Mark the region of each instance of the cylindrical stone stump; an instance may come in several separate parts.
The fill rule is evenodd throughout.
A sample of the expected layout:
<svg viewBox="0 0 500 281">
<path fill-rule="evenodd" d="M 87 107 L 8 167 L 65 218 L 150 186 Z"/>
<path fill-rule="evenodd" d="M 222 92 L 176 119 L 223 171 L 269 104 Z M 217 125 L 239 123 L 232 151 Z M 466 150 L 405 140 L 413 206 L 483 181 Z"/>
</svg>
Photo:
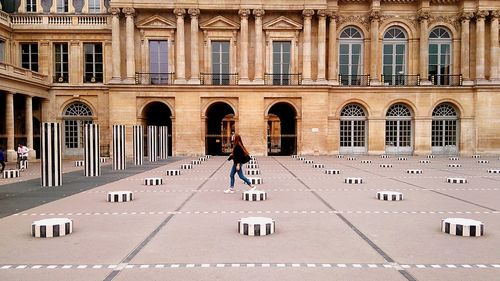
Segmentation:
<svg viewBox="0 0 500 281">
<path fill-rule="evenodd" d="M 315 168 L 323 168 L 326 166 L 324 164 L 316 163 L 318 164 L 313 164 L 312 167 Z"/>
<path fill-rule="evenodd" d="M 273 234 L 275 231 L 275 222 L 273 219 L 264 217 L 246 217 L 248 218 L 243 218 L 238 221 L 238 232 L 243 235 L 252 236 L 261 236 Z"/>
<path fill-rule="evenodd" d="M 459 236 L 465 236 L 469 237 L 471 236 L 476 237 L 484 235 L 484 224 L 480 221 L 470 219 L 462 218 L 446 218 L 441 221 L 441 232 L 449 234 Z"/>
<path fill-rule="evenodd" d="M 258 164 L 256 160 L 250 160 L 249 159 L 248 164 Z"/>
<path fill-rule="evenodd" d="M 132 201 L 133 199 L 133 193 L 130 191 L 112 191 L 107 193 L 107 201 L 110 202 L 125 202 Z"/>
<path fill-rule="evenodd" d="M 369 164 L 373 162 L 370 160 L 361 160 L 361 163 L 365 164 Z"/>
<path fill-rule="evenodd" d="M 344 155 L 337 155 L 337 158 L 341 159 L 339 158 L 344 158 Z"/>
<path fill-rule="evenodd" d="M 363 182 L 363 178 L 355 177 L 349 177 L 344 179 L 344 182 L 348 184 L 362 184 Z"/>
<path fill-rule="evenodd" d="M 482 164 L 486 164 L 490 162 L 487 160 L 478 160 L 477 163 Z"/>
<path fill-rule="evenodd" d="M 261 184 L 263 183 L 263 179 L 259 177 L 248 177 L 248 178 L 251 183 L 251 184 L 255 185 L 256 184 Z"/>
<path fill-rule="evenodd" d="M 112 125 L 112 135 L 113 161 L 112 166 L 113 170 L 122 170 L 126 169 L 126 155 L 125 146 L 126 137 L 125 139 L 126 132 L 125 125 Z"/>
<path fill-rule="evenodd" d="M 315 162 L 312 160 L 304 160 L 303 163 L 306 164 L 311 164 Z"/>
<path fill-rule="evenodd" d="M 300 156 L 296 155 L 291 155 L 291 158 L 295 159 L 296 158 Z"/>
<path fill-rule="evenodd" d="M 259 165 L 257 164 L 246 164 L 246 168 L 249 169 L 259 169 Z"/>
<path fill-rule="evenodd" d="M 306 160 L 305 157 L 300 156 L 296 158 L 297 160 L 302 161 Z"/>
<path fill-rule="evenodd" d="M 161 178 L 145 178 L 144 181 L 144 185 L 152 185 L 150 186 L 158 185 L 162 185 L 163 183 L 163 179 Z"/>
<path fill-rule="evenodd" d="M 3 178 L 15 178 L 20 177 L 20 170 L 16 169 L 14 170 L 4 170 L 3 173 Z"/>
<path fill-rule="evenodd" d="M 204 156 L 207 160 L 211 158 L 211 155 L 206 155 Z"/>
<path fill-rule="evenodd" d="M 420 160 L 419 163 L 427 164 L 431 163 L 430 160 Z"/>
<path fill-rule="evenodd" d="M 242 199 L 246 201 L 263 201 L 267 199 L 267 194 L 265 191 L 257 190 L 249 190 L 242 193 Z"/>
<path fill-rule="evenodd" d="M 181 171 L 179 170 L 174 169 L 172 170 L 166 170 L 166 175 L 169 176 L 176 176 L 181 174 Z"/>
<path fill-rule="evenodd" d="M 496 173 L 494 174 L 499 173 L 500 173 L 500 169 L 492 169 L 488 170 L 488 173 Z"/>
<path fill-rule="evenodd" d="M 459 159 L 459 157 L 449 157 L 449 160 L 454 161 L 458 161 Z"/>
<path fill-rule="evenodd" d="M 405 161 L 409 159 L 406 157 L 398 157 L 397 160 L 400 161 Z"/>
<path fill-rule="evenodd" d="M 394 166 L 391 164 L 380 164 L 379 166 L 382 168 L 391 168 Z"/>
<path fill-rule="evenodd" d="M 100 163 L 106 163 L 108 159 L 108 157 L 100 157 Z"/>
<path fill-rule="evenodd" d="M 143 126 L 139 125 L 134 125 L 133 128 L 133 152 L 134 164 L 137 165 L 143 165 L 144 149 L 144 131 Z"/>
<path fill-rule="evenodd" d="M 47 123 L 43 122 L 41 126 L 41 185 L 45 187 L 60 186 L 63 184 L 62 175 L 62 144 L 61 125 L 58 123 Z"/>
<path fill-rule="evenodd" d="M 147 139 L 148 147 L 148 158 L 150 162 L 156 162 L 158 157 L 158 127 L 156 126 L 149 126 L 147 127 L 148 131 Z"/>
<path fill-rule="evenodd" d="M 349 161 L 353 161 L 358 159 L 355 157 L 346 157 L 345 159 Z"/>
<path fill-rule="evenodd" d="M 247 175 L 258 175 L 260 174 L 260 170 L 256 169 L 246 169 L 245 172 Z"/>
<path fill-rule="evenodd" d="M 44 238 L 56 237 L 63 236 L 67 235 L 73 232 L 73 220 L 66 218 L 49 218 L 51 219 L 46 219 L 34 221 L 31 226 L 31 235 L 35 237 Z"/>
<path fill-rule="evenodd" d="M 199 157 L 199 159 L 197 160 L 204 162 L 208 160 L 204 157 Z"/>
<path fill-rule="evenodd" d="M 435 158 L 435 155 L 427 155 L 428 160 L 429 159 L 431 159 Z"/>
<path fill-rule="evenodd" d="M 194 165 L 200 165 L 201 163 L 201 161 L 199 160 L 191 160 L 191 164 Z"/>
<path fill-rule="evenodd" d="M 476 158 L 481 158 L 481 155 L 472 155 L 472 158 L 478 159 Z"/>
<path fill-rule="evenodd" d="M 159 129 L 158 140 L 159 159 L 168 159 L 168 126 L 159 126 L 158 129 Z"/>
<path fill-rule="evenodd" d="M 74 166 L 77 167 L 83 167 L 85 163 L 86 162 L 82 160 L 78 160 L 74 162 Z"/>
<path fill-rule="evenodd" d="M 84 124 L 84 156 L 85 164 L 84 175 L 88 177 L 93 177 L 101 175 L 101 162 L 106 159 L 100 157 L 100 128 L 98 124 Z"/>
<path fill-rule="evenodd" d="M 403 194 L 399 192 L 391 191 L 379 191 L 381 192 L 377 192 L 376 197 L 377 199 L 385 201 L 398 201 L 403 200 Z"/>
<path fill-rule="evenodd" d="M 390 156 L 388 155 L 380 155 L 380 158 L 386 159 L 384 158 L 390 158 Z"/>
<path fill-rule="evenodd" d="M 422 170 L 418 169 L 408 169 L 406 172 L 409 174 L 422 174 L 423 172 Z"/>
<path fill-rule="evenodd" d="M 325 174 L 340 174 L 340 170 L 332 169 L 327 169 L 326 171 L 325 169 Z"/>
<path fill-rule="evenodd" d="M 180 168 L 183 169 L 192 169 L 192 164 L 181 164 Z"/>
<path fill-rule="evenodd" d="M 453 168 L 458 168 L 462 166 L 461 164 L 448 164 L 448 167 Z"/>
<path fill-rule="evenodd" d="M 464 184 L 468 182 L 467 179 L 463 178 L 447 178 L 447 183 L 458 184 Z"/>
<path fill-rule="evenodd" d="M 20 171 L 24 171 L 28 169 L 28 161 L 26 160 L 20 160 L 19 163 L 19 169 Z"/>
</svg>

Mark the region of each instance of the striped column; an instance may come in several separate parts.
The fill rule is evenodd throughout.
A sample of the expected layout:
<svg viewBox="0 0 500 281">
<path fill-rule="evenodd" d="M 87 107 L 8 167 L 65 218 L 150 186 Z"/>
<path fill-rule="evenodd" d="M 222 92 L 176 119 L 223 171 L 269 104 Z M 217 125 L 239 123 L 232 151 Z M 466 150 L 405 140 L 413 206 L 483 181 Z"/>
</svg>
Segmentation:
<svg viewBox="0 0 500 281">
<path fill-rule="evenodd" d="M 62 156 L 61 133 L 61 127 L 59 123 L 48 123 L 44 122 L 41 129 L 42 133 L 41 142 L 41 183 L 42 187 L 55 186 L 62 186 Z"/>
<path fill-rule="evenodd" d="M 137 165 L 143 165 L 144 149 L 144 135 L 143 126 L 139 125 L 135 125 L 134 127 L 133 125 L 133 150 L 134 164 Z"/>
<path fill-rule="evenodd" d="M 100 159 L 100 128 L 98 124 L 84 124 L 84 151 L 85 167 L 84 172 L 85 176 L 89 177 L 100 176 L 101 172 Z"/>
<path fill-rule="evenodd" d="M 159 150 L 159 158 L 162 159 L 167 159 L 168 157 L 168 127 L 166 126 L 159 126 L 159 142 L 158 146 Z"/>
<path fill-rule="evenodd" d="M 148 126 L 148 157 L 150 162 L 156 162 L 157 160 L 157 130 L 157 126 Z"/>
<path fill-rule="evenodd" d="M 125 125 L 114 125 L 112 126 L 113 136 L 113 169 L 116 170 L 122 170 L 126 169 L 126 165 L 125 142 Z"/>
</svg>

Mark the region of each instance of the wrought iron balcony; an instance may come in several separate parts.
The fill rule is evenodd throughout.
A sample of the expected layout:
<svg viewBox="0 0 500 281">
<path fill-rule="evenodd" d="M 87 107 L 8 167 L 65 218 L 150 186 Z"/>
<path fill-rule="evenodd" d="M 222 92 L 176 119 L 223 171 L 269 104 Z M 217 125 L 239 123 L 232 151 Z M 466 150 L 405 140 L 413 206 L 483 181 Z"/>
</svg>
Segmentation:
<svg viewBox="0 0 500 281">
<path fill-rule="evenodd" d="M 68 83 L 69 81 L 69 75 L 66 73 L 62 74 L 58 74 L 54 76 L 53 77 L 53 83 Z"/>
<path fill-rule="evenodd" d="M 166 73 L 136 73 L 135 76 L 135 84 L 150 85 L 172 85 L 174 81 L 174 77 L 175 73 L 173 72 L 170 72 Z"/>
<path fill-rule="evenodd" d="M 94 76 L 90 73 L 83 76 L 83 82 L 86 83 L 103 83 L 103 77 L 102 73 L 99 73 Z"/>
<path fill-rule="evenodd" d="M 341 86 L 370 86 L 370 75 L 345 75 L 339 74 L 339 82 Z"/>
<path fill-rule="evenodd" d="M 431 81 L 432 85 L 441 86 L 462 86 L 463 84 L 463 79 L 462 74 L 456 75 L 439 75 L 431 74 L 433 75 L 429 75 L 429 81 Z"/>
<path fill-rule="evenodd" d="M 394 75 L 383 75 L 381 76 L 381 80 L 384 86 L 420 86 L 420 75 L 413 75 L 398 74 Z"/>
<path fill-rule="evenodd" d="M 292 86 L 301 85 L 302 83 L 302 75 L 301 73 L 293 74 L 271 73 L 273 74 L 265 73 L 264 78 L 265 76 L 265 83 L 266 85 L 287 86 Z"/>
<path fill-rule="evenodd" d="M 200 73 L 200 84 L 203 85 L 218 85 L 222 86 L 231 85 L 237 85 L 238 83 L 238 73 Z"/>
</svg>

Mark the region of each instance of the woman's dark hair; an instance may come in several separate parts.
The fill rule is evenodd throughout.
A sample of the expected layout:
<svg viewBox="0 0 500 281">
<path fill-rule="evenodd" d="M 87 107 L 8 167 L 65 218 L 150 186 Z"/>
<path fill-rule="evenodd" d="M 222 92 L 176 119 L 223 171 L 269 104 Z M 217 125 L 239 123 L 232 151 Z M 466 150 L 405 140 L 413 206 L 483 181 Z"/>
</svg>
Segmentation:
<svg viewBox="0 0 500 281">
<path fill-rule="evenodd" d="M 245 148 L 240 135 L 239 134 L 235 134 L 234 136 L 233 153 L 236 146 L 240 146 L 245 154 L 246 155 L 248 155 L 249 154 L 246 148 Z"/>
</svg>

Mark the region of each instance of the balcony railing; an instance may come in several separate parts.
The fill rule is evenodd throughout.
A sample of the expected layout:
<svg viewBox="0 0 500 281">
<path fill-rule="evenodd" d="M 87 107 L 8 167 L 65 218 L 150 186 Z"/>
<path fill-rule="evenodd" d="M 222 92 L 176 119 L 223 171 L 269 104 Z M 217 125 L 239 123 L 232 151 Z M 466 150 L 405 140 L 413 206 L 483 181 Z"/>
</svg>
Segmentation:
<svg viewBox="0 0 500 281">
<path fill-rule="evenodd" d="M 44 75 L 30 70 L 1 62 L 0 63 L 0 73 L 5 73 L 9 76 L 15 76 L 35 82 L 46 84 L 49 82 L 48 79 L 47 75 Z"/>
<path fill-rule="evenodd" d="M 237 85 L 238 83 L 238 73 L 200 73 L 200 84 L 203 85 L 218 85 L 222 86 L 231 85 Z"/>
<path fill-rule="evenodd" d="M 9 14 L 3 11 L 0 11 L 0 23 L 4 24 L 5 25 L 10 27 L 10 19 Z"/>
<path fill-rule="evenodd" d="M 441 86 L 462 86 L 463 84 L 463 79 L 461 74 L 457 75 L 429 75 L 429 81 L 431 81 L 432 85 Z"/>
<path fill-rule="evenodd" d="M 103 77 L 102 73 L 100 74 L 95 75 L 97 76 L 93 76 L 90 74 L 86 74 L 88 75 L 83 76 L 83 83 L 103 83 Z"/>
<path fill-rule="evenodd" d="M 31 28 L 34 26 L 43 26 L 57 28 L 63 27 L 66 28 L 69 26 L 77 28 L 88 28 L 89 26 L 96 27 L 103 27 L 107 28 L 110 27 L 110 15 L 104 15 L 62 14 L 15 14 L 10 16 L 10 20 L 13 26 L 17 28 Z"/>
<path fill-rule="evenodd" d="M 66 72 L 65 74 L 58 74 L 54 76 L 53 77 L 53 83 L 68 83 L 69 81 L 69 76 Z"/>
<path fill-rule="evenodd" d="M 339 82 L 341 86 L 370 86 L 370 75 L 345 75 L 339 74 Z"/>
<path fill-rule="evenodd" d="M 135 76 L 135 84 L 150 85 L 172 85 L 174 81 L 174 72 L 171 72 L 167 73 L 136 73 Z"/>
<path fill-rule="evenodd" d="M 265 73 L 264 78 L 265 76 L 265 83 L 266 85 L 287 86 L 292 86 L 301 85 L 302 83 L 302 75 L 301 73 L 295 74 L 290 74 L 272 73 L 274 74 Z"/>
<path fill-rule="evenodd" d="M 411 75 L 397 74 L 395 75 L 383 75 L 381 76 L 381 80 L 384 86 L 419 86 L 420 84 L 420 75 Z"/>
</svg>

